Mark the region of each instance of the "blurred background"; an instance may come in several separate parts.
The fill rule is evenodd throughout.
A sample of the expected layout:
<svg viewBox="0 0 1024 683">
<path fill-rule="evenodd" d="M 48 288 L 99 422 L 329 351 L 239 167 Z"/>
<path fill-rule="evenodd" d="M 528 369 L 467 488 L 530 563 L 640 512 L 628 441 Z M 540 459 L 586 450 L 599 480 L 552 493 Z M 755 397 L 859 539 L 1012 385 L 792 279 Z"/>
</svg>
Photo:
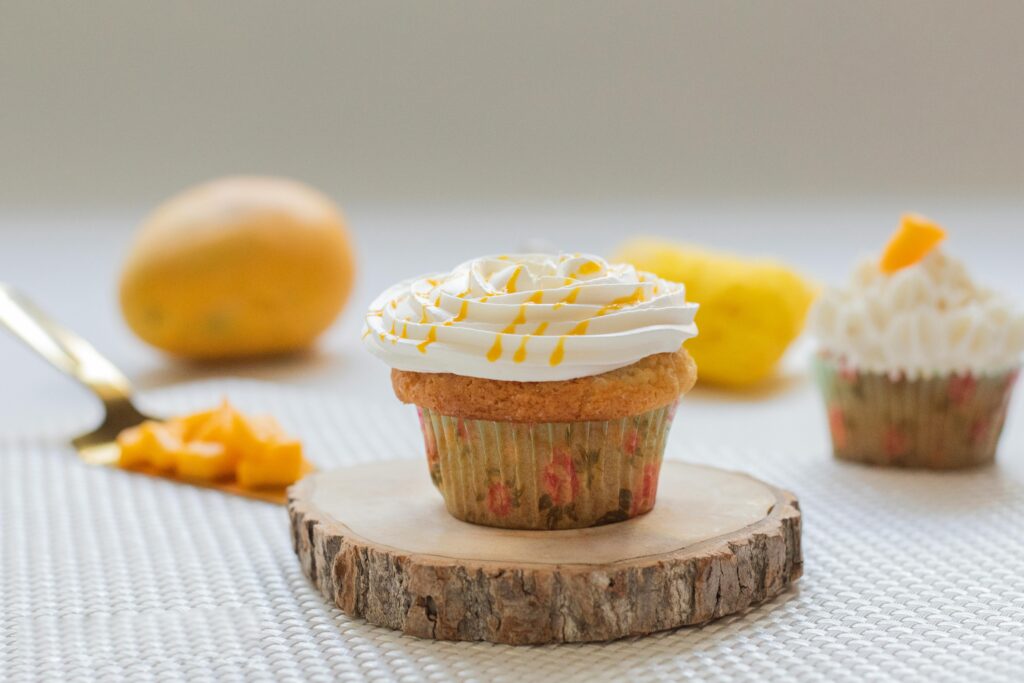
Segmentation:
<svg viewBox="0 0 1024 683">
<path fill-rule="evenodd" d="M 1024 87 L 1024 44 L 1020 39 L 1024 8 L 1020 2 L 933 0 L 901 2 L 627 2 L 608 0 L 548 2 L 175 2 L 8 2 L 0 7 L 0 138 L 6 162 L 0 172 L 0 202 L 15 207 L 151 206 L 174 189 L 202 178 L 251 168 L 300 177 L 348 202 L 568 201 L 899 197 L 908 195 L 992 198 L 1018 195 L 1024 181 Z"/>
<path fill-rule="evenodd" d="M 933 0 L 898 2 L 627 2 L 608 0 L 545 2 L 203 2 L 150 3 L 106 0 L 94 3 L 4 2 L 0 11 L 0 137 L 6 162 L 0 172 L 0 202 L 13 207 L 147 206 L 201 178 L 252 169 L 300 177 L 347 202 L 567 201 L 901 197 L 909 195 L 991 198 L 1019 194 L 1024 180 L 1024 43 L 1020 39 L 1024 8 L 1020 2 Z"/>
<path fill-rule="evenodd" d="M 565 249 L 607 254 L 626 237 L 646 234 L 783 258 L 819 281 L 839 281 L 857 255 L 878 250 L 904 210 L 921 211 L 951 229 L 950 245 L 982 281 L 1024 296 L 1018 263 L 1024 243 L 1024 40 L 1024 4 L 1010 1 L 808 2 L 390 2 L 30 2 L 6 0 L 0 8 L 0 278 L 21 287 L 56 317 L 92 340 L 145 388 L 213 374 L 238 374 L 388 395 L 383 368 L 357 348 L 361 312 L 379 289 L 400 278 L 448 266 L 481 253 L 513 250 L 535 237 Z M 117 308 L 116 284 L 133 232 L 153 206 L 189 185 L 233 172 L 291 176 L 319 188 L 344 206 L 357 251 L 358 283 L 345 312 L 314 353 L 302 359 L 211 369 L 173 364 L 128 333 Z M 0 427 L 18 428 L 43 401 L 81 400 L 60 376 L 0 334 L 5 409 Z"/>
</svg>

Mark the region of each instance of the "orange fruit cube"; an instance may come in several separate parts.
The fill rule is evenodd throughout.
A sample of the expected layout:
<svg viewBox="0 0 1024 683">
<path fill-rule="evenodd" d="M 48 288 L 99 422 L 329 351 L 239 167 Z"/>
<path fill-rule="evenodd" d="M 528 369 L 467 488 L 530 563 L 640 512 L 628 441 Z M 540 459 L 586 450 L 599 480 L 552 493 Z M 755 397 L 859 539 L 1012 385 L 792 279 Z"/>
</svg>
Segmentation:
<svg viewBox="0 0 1024 683">
<path fill-rule="evenodd" d="M 921 216 L 913 214 L 905 214 L 901 220 L 901 226 L 891 238 L 882 255 L 879 266 L 883 273 L 890 274 L 919 262 L 945 238 L 946 234 L 945 230 L 933 222 Z"/>
<path fill-rule="evenodd" d="M 243 460 L 248 457 L 258 457 L 270 442 L 287 440 L 284 431 L 273 417 L 267 416 L 246 417 L 240 413 L 235 413 L 234 418 L 231 445 Z"/>
<path fill-rule="evenodd" d="M 151 421 L 147 421 L 137 426 L 124 430 L 118 437 L 117 441 L 120 448 L 119 464 L 128 467 L 139 466 L 148 464 L 159 469 L 173 469 L 175 462 L 175 454 L 182 444 L 180 431 L 173 425 Z"/>
<path fill-rule="evenodd" d="M 182 440 L 180 432 L 173 425 L 155 422 L 144 423 L 143 428 L 147 432 L 149 443 L 148 455 L 149 463 L 156 468 L 169 471 L 175 467 L 177 451 L 182 447 Z"/>
<path fill-rule="evenodd" d="M 203 413 L 193 415 L 195 428 L 190 435 L 190 440 L 210 441 L 228 444 L 232 439 L 234 431 L 236 411 L 225 401 L 221 406 L 207 413 L 205 419 L 201 417 Z"/>
<path fill-rule="evenodd" d="M 238 462 L 236 476 L 238 484 L 246 488 L 281 487 L 295 483 L 301 476 L 303 465 L 302 447 L 300 441 L 290 440 L 288 441 L 273 441 L 266 443 L 258 453 L 245 457 Z"/>
<path fill-rule="evenodd" d="M 123 467 L 135 467 L 148 464 L 149 460 L 146 434 L 141 425 L 123 430 L 116 439 L 120 452 L 118 464 Z"/>
<path fill-rule="evenodd" d="M 223 406 L 213 409 L 199 412 L 175 418 L 169 421 L 178 425 L 182 432 L 183 436 L 186 440 L 190 440 L 194 439 L 199 431 L 213 418 L 219 414 Z"/>
<path fill-rule="evenodd" d="M 224 444 L 220 443 L 199 441 L 191 441 L 183 444 L 176 454 L 176 470 L 179 476 L 190 479 L 208 481 L 229 478 L 233 475 L 235 466 L 235 459 Z"/>
<path fill-rule="evenodd" d="M 288 437 L 275 419 L 269 416 L 248 417 L 237 411 L 225 400 L 218 408 L 159 422 L 149 421 L 123 431 L 116 440 L 120 448 L 119 464 L 128 468 L 149 465 L 162 470 L 175 470 L 180 477 L 200 481 L 213 481 L 235 477 L 240 485 L 250 488 L 279 487 L 296 482 L 305 469 L 301 443 Z"/>
</svg>

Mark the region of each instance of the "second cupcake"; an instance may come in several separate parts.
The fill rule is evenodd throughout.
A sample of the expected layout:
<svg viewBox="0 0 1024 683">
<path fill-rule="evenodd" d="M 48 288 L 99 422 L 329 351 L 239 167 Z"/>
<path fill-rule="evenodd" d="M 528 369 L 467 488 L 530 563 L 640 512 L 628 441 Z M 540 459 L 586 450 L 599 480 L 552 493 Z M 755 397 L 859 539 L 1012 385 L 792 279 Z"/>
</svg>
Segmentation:
<svg viewBox="0 0 1024 683">
<path fill-rule="evenodd" d="M 1024 316 L 1005 298 L 973 283 L 964 266 L 937 246 L 946 235 L 940 227 L 918 216 L 906 215 L 880 259 L 865 259 L 859 264 L 848 287 L 827 289 L 812 309 L 811 326 L 823 348 L 816 362 L 819 382 L 824 394 L 836 458 L 880 465 L 937 469 L 953 469 L 987 464 L 993 461 L 1024 346 Z"/>
<path fill-rule="evenodd" d="M 648 512 L 654 504 L 663 452 L 677 401 L 696 381 L 696 366 L 681 345 L 696 334 L 696 304 L 686 302 L 684 286 L 591 255 L 490 256 L 465 263 L 448 273 L 403 282 L 385 291 L 370 307 L 363 336 L 368 348 L 392 367 L 392 383 L 398 398 L 418 408 L 431 476 L 452 515 L 465 521 L 491 526 L 526 529 L 579 528 L 620 521 Z"/>
</svg>

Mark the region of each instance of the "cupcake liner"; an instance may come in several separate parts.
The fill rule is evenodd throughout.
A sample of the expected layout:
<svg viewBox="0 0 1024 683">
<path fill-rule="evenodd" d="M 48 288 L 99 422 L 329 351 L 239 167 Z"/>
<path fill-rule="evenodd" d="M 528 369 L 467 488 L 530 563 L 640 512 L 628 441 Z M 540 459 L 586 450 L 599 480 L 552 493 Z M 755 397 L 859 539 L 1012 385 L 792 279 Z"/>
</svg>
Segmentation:
<svg viewBox="0 0 1024 683">
<path fill-rule="evenodd" d="M 994 460 L 1012 390 L 1019 372 L 1017 368 L 996 374 L 947 374 L 926 378 L 910 379 L 902 375 L 859 371 L 832 357 L 822 355 L 815 360 L 816 376 L 824 397 L 835 456 L 840 459 L 880 465 L 937 469 L 952 469 L 984 465 Z"/>
<path fill-rule="evenodd" d="M 674 404 L 643 413 L 615 420 L 562 423 L 522 423 L 466 419 L 443 415 L 424 407 L 417 407 L 432 481 L 441 493 L 450 514 L 463 521 L 489 526 L 520 529 L 558 529 L 581 528 L 626 520 L 650 511 L 654 505 L 665 442 L 676 409 Z"/>
</svg>

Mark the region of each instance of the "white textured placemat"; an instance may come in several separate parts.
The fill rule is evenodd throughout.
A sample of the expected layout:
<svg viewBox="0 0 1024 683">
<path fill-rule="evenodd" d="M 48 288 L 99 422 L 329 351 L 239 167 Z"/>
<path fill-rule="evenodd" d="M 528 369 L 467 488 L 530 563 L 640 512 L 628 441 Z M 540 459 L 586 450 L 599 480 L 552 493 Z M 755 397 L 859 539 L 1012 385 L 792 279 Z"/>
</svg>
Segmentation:
<svg viewBox="0 0 1024 683">
<path fill-rule="evenodd" d="M 78 463 L 61 440 L 81 424 L 53 424 L 51 438 L 0 437 L 0 680 L 120 679 L 379 680 L 678 680 L 682 678 L 729 680 L 1022 680 L 1024 665 L 1024 467 L 1005 457 L 997 467 L 973 473 L 935 474 L 875 470 L 835 463 L 817 448 L 787 452 L 688 446 L 682 453 L 680 433 L 673 435 L 669 456 L 743 470 L 798 493 L 804 512 L 805 576 L 790 593 L 747 613 L 708 625 L 608 644 L 519 648 L 481 644 L 420 641 L 345 617 L 310 587 L 292 553 L 284 509 Z M 221 382 L 180 387 L 148 396 L 147 407 L 170 413 L 205 406 L 226 392 L 244 409 L 271 411 L 306 440 L 311 455 L 324 467 L 413 455 L 412 467 L 423 467 L 415 417 L 406 409 L 249 382 Z"/>
</svg>

